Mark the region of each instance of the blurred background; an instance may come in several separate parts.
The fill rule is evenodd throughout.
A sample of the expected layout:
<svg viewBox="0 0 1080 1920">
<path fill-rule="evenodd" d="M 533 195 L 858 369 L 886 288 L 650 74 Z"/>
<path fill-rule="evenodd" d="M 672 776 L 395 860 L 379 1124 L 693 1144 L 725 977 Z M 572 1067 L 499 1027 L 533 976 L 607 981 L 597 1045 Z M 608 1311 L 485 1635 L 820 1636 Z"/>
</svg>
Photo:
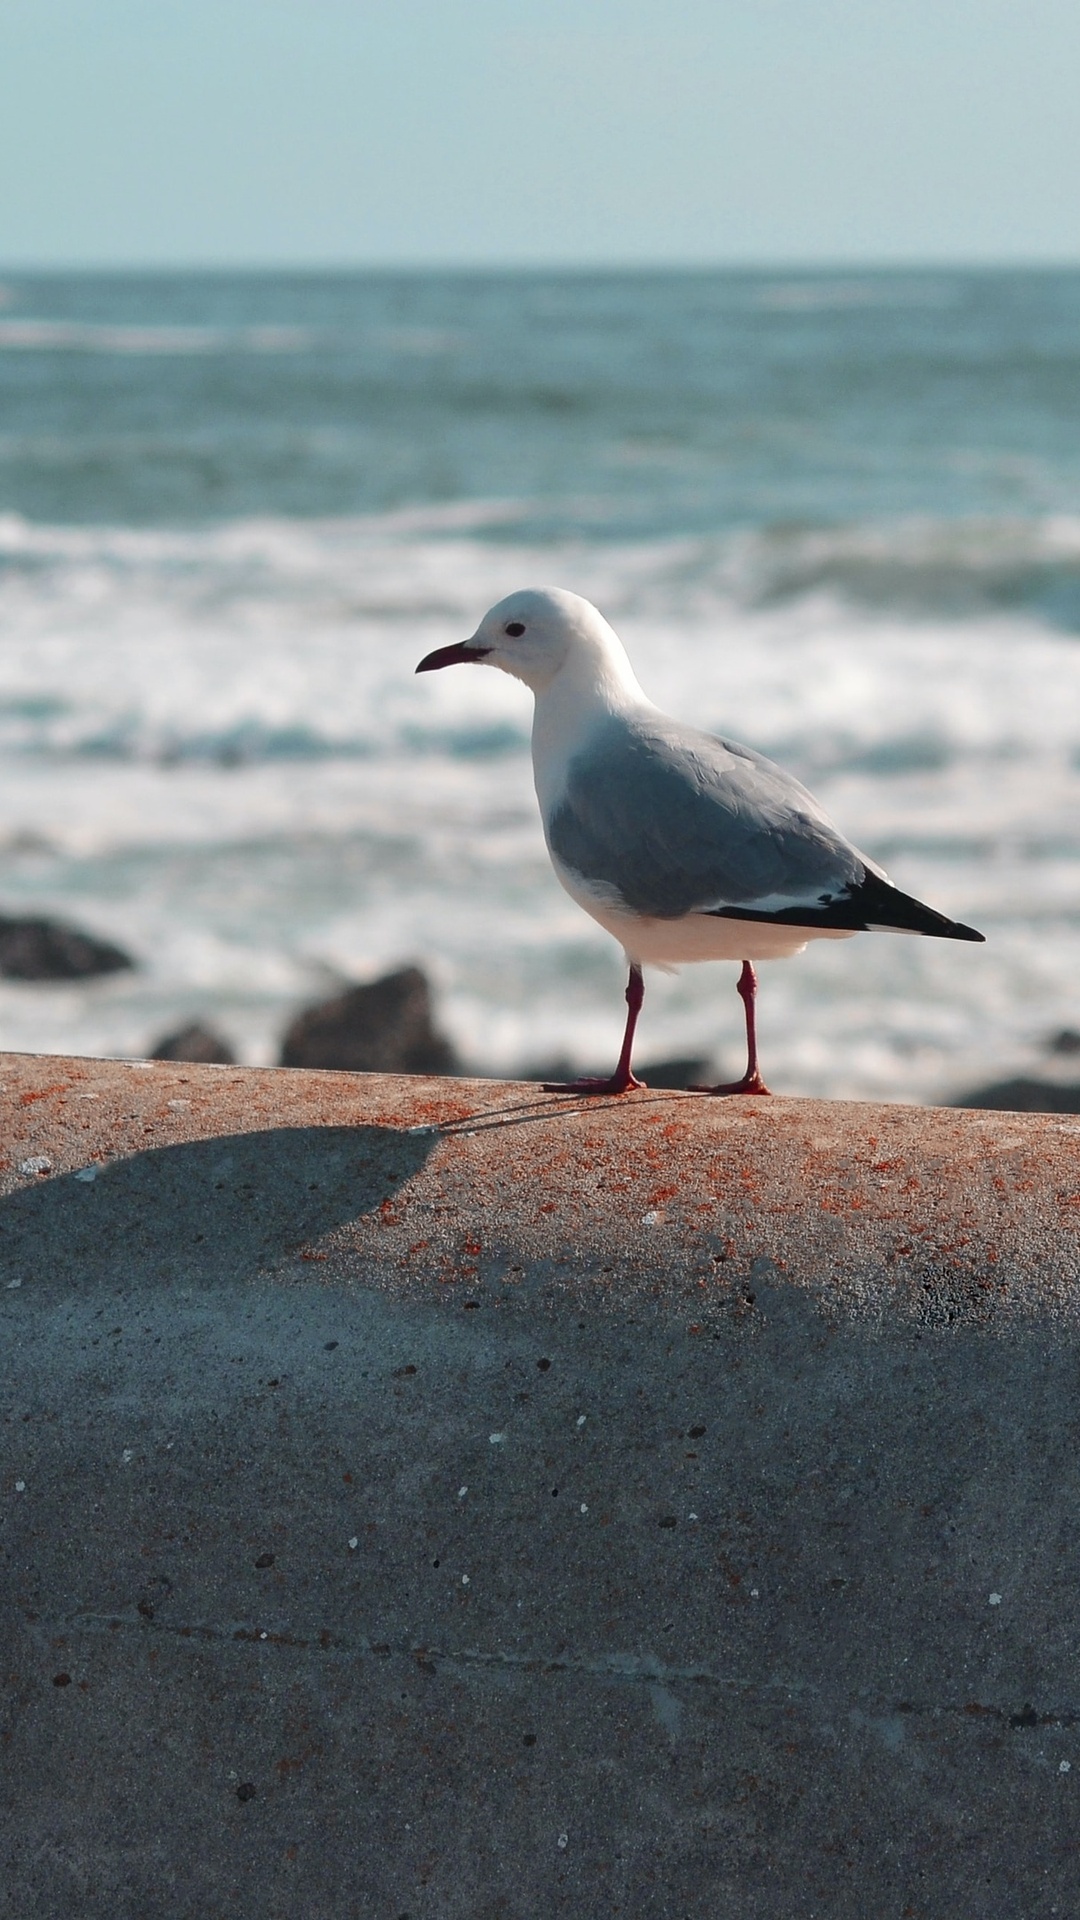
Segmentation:
<svg viewBox="0 0 1080 1920">
<path fill-rule="evenodd" d="M 747 740 L 793 769 L 901 886 L 987 932 L 986 948 L 872 935 L 760 970 L 764 1069 L 778 1091 L 933 1100 L 1068 1056 L 1080 1009 L 1080 126 L 1070 95 L 1080 53 L 1080 13 L 1050 0 L 881 6 L 847 0 L 486 4 L 163 4 L 0 3 L 0 1044 L 8 1048 L 136 1055 L 194 1019 L 214 1027 L 244 1061 L 271 1063 L 300 1008 L 413 962 L 433 983 L 437 1022 L 461 1062 L 504 1072 L 541 1062 L 609 1066 L 622 1026 L 623 959 L 550 874 L 532 794 L 526 690 L 482 669 L 413 679 L 422 653 L 470 633 L 488 604 L 518 585 L 561 584 L 593 598 L 620 630 L 647 692 L 677 715 Z M 639 1052 L 742 1066 L 732 967 L 651 976 Z M 41 921 L 81 929 L 115 955 L 85 968 Z"/>
</svg>

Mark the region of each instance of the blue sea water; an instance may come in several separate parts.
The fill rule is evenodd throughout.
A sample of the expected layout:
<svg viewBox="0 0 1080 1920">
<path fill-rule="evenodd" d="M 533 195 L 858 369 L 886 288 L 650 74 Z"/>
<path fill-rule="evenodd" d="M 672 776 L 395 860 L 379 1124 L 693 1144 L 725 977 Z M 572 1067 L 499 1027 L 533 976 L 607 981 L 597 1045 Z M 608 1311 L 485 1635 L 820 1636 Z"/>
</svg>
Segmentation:
<svg viewBox="0 0 1080 1920">
<path fill-rule="evenodd" d="M 618 1042 L 621 956 L 560 891 L 548 868 L 532 797 L 525 690 L 483 669 L 413 678 L 421 653 L 469 633 L 488 604 L 518 584 L 559 583 L 595 598 L 623 634 L 645 687 L 670 710 L 754 743 L 810 781 L 844 829 L 905 887 L 986 930 L 986 949 L 871 935 L 763 970 L 761 1022 L 766 1072 L 780 1090 L 930 1099 L 1032 1062 L 1047 1035 L 1080 1019 L 1080 273 L 873 273 L 0 275 L 0 910 L 57 911 L 130 947 L 140 971 L 79 987 L 0 984 L 4 1046 L 137 1054 L 182 1018 L 213 1018 L 251 1061 L 271 1060 L 291 1009 L 334 983 L 417 958 L 436 978 L 445 1022 L 467 1058 L 503 1069 L 557 1053 L 601 1063 Z M 704 967 L 649 981 L 640 1056 L 709 1051 L 734 1070 L 741 1022 L 731 969 Z"/>
</svg>

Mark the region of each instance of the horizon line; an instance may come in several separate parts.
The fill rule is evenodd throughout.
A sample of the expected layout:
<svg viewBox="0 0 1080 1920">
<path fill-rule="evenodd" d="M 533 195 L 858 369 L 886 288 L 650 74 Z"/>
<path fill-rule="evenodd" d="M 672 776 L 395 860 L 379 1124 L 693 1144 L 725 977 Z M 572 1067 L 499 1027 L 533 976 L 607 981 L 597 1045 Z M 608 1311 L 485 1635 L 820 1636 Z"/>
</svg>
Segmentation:
<svg viewBox="0 0 1080 1920">
<path fill-rule="evenodd" d="M 451 258 L 290 260 L 269 258 L 235 261 L 220 259 L 75 260 L 5 261 L 0 255 L 0 276 L 94 273 L 119 275 L 169 273 L 212 274 L 382 275 L 399 274 L 525 275 L 534 274 L 598 275 L 673 273 L 682 274 L 765 274 L 870 275 L 953 272 L 998 273 L 1067 272 L 1080 270 L 1080 255 L 1067 256 L 977 257 L 814 258 L 790 256 L 767 259 L 616 259 L 592 261 L 559 258 L 510 260 Z"/>
</svg>

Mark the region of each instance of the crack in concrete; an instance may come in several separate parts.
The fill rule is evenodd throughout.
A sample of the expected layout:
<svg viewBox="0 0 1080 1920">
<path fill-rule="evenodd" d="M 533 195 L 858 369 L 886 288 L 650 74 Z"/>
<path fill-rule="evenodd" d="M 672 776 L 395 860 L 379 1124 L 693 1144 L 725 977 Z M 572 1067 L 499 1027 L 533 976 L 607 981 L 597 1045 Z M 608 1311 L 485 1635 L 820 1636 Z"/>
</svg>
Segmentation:
<svg viewBox="0 0 1080 1920">
<path fill-rule="evenodd" d="M 797 1680 L 738 1677 L 703 1666 L 676 1666 L 651 1657 L 620 1653 L 581 1657 L 562 1650 L 553 1655 L 475 1648 L 446 1648 L 427 1642 L 392 1642 L 363 1635 L 346 1636 L 321 1629 L 305 1637 L 244 1622 L 230 1626 L 162 1621 L 149 1614 L 83 1612 L 46 1622 L 28 1615 L 33 1624 L 58 1632 L 162 1634 L 178 1639 L 367 1658 L 397 1658 L 411 1661 L 430 1676 L 440 1667 L 556 1676 L 565 1675 L 647 1686 L 702 1686 L 734 1694 L 821 1699 L 823 1690 L 819 1685 Z M 1080 1724 L 1080 1707 L 1038 1712 L 1029 1702 L 1019 1708 L 976 1701 L 933 1703 L 902 1699 L 879 1703 L 871 1714 L 862 1701 L 856 1710 L 870 1717 L 989 1719 L 1015 1730 L 1052 1726 L 1067 1729 Z"/>
<path fill-rule="evenodd" d="M 565 1674 L 643 1685 L 702 1685 L 734 1692 L 766 1692 L 788 1697 L 797 1694 L 819 1694 L 820 1688 L 799 1681 L 742 1679 L 701 1666 L 672 1666 L 651 1657 L 620 1653 L 584 1657 L 561 1650 L 552 1655 L 473 1648 L 450 1649 L 427 1642 L 392 1642 L 363 1635 L 345 1636 L 325 1629 L 303 1636 L 243 1622 L 229 1627 L 206 1623 L 177 1623 L 156 1619 L 151 1612 L 79 1613 L 46 1621 L 38 1617 L 31 1622 L 51 1633 L 71 1632 L 161 1634 L 180 1639 L 324 1654 L 349 1654 L 364 1658 L 394 1657 L 411 1660 L 425 1671 L 435 1672 L 437 1665 L 557 1676 Z"/>
</svg>

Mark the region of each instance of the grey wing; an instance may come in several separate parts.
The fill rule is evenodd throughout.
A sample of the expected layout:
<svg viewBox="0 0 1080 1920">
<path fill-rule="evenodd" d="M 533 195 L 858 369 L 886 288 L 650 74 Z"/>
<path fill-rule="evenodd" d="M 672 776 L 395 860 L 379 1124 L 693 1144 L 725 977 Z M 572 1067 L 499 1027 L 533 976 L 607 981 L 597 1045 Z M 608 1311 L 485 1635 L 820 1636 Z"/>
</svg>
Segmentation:
<svg viewBox="0 0 1080 1920">
<path fill-rule="evenodd" d="M 812 914 L 859 885 L 868 872 L 878 871 L 847 843 L 807 791 L 787 773 L 751 750 L 654 716 L 642 721 L 609 720 L 569 770 L 566 790 L 548 825 L 548 842 L 557 860 L 586 882 L 607 889 L 632 911 L 658 918 L 676 918 L 692 912 L 759 911 L 767 915 L 807 908 Z"/>
</svg>

